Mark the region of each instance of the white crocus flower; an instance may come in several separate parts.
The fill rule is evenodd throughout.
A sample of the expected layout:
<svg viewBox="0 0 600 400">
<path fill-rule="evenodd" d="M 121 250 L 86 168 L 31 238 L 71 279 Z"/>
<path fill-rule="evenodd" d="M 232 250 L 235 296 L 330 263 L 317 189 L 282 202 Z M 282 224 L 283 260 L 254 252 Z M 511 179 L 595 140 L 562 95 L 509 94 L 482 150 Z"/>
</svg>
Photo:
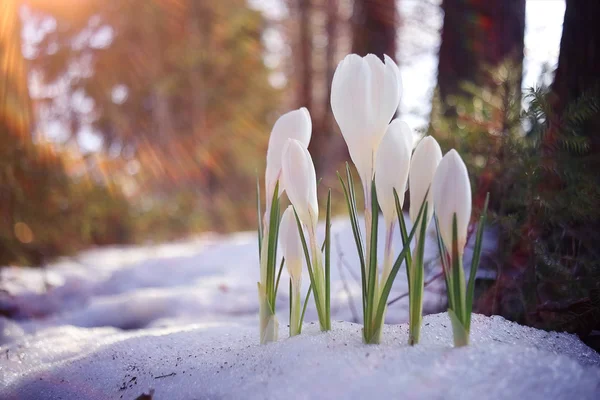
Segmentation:
<svg viewBox="0 0 600 400">
<path fill-rule="evenodd" d="M 319 299 L 317 306 L 322 330 L 330 329 L 326 326 L 325 316 L 327 315 L 325 302 L 326 290 L 322 256 L 320 247 L 317 243 L 316 231 L 318 219 L 317 186 L 315 170 L 311 156 L 307 149 L 297 140 L 289 139 L 283 152 L 282 167 L 282 174 L 287 195 L 298 216 L 301 223 L 306 229 L 309 239 L 313 280 L 311 284 L 315 293 L 315 299 Z"/>
<path fill-rule="evenodd" d="M 386 230 L 383 271 L 380 284 L 384 285 L 392 268 L 393 234 L 397 213 L 394 194 L 394 189 L 398 194 L 401 207 L 404 201 L 404 194 L 408 178 L 412 145 L 412 132 L 405 122 L 395 119 L 388 127 L 377 153 L 375 178 L 377 198 L 384 217 Z"/>
<path fill-rule="evenodd" d="M 452 257 L 453 223 L 453 217 L 456 213 L 457 227 L 458 254 L 461 258 L 466 243 L 468 227 L 471 216 L 472 199 L 470 182 L 468 172 L 465 164 L 456 150 L 452 149 L 443 157 L 439 165 L 433 181 L 432 191 L 434 200 L 436 217 L 437 217 L 440 234 L 445 245 Z"/>
<path fill-rule="evenodd" d="M 407 268 L 410 291 L 409 296 L 409 345 L 416 345 L 419 341 L 422 318 L 424 283 L 424 264 L 425 238 L 420 237 L 423 224 L 427 227 L 432 219 L 434 209 L 432 187 L 432 182 L 442 156 L 440 146 L 433 137 L 427 136 L 420 141 L 412 156 L 409 177 L 410 203 L 409 216 L 416 229 L 415 242 L 412 259 Z M 420 210 L 427 201 L 427 212 L 418 220 Z"/>
<path fill-rule="evenodd" d="M 395 189 L 398 194 L 401 206 L 403 205 L 405 188 L 407 183 L 409 171 L 412 145 L 412 132 L 405 122 L 396 119 L 389 125 L 386 133 L 383 138 L 377 153 L 375 178 L 377 197 L 380 206 L 387 226 L 396 220 L 397 215 L 395 203 L 395 199 L 393 193 Z"/>
<path fill-rule="evenodd" d="M 296 220 L 294 215 L 293 206 L 290 205 L 283 214 L 280 225 L 279 236 L 279 240 L 283 257 L 284 257 L 288 272 L 293 281 L 300 282 L 301 280 L 302 268 L 302 261 L 304 256 Z"/>
<path fill-rule="evenodd" d="M 421 218 L 425 218 L 426 226 L 428 226 L 432 217 L 434 208 L 432 203 L 433 197 L 431 186 L 435 173 L 439 163 L 442 158 L 442 153 L 439 145 L 435 139 L 430 136 L 426 136 L 418 144 L 412 156 L 409 175 L 410 206 L 409 215 L 412 222 L 415 223 L 424 200 L 428 202 L 428 213 Z M 417 240 L 418 238 L 419 228 L 417 231 Z M 427 199 L 424 198 L 427 192 Z"/>
<path fill-rule="evenodd" d="M 310 154 L 300 141 L 293 139 L 288 139 L 282 158 L 282 171 L 283 179 L 285 183 L 287 196 L 294 207 L 302 223 L 306 225 L 311 231 L 315 231 L 318 218 L 318 209 L 316 185 L 316 175 L 314 165 Z"/>
<path fill-rule="evenodd" d="M 301 303 L 301 285 L 303 258 L 304 256 L 296 219 L 294 214 L 293 207 L 290 205 L 283 214 L 280 226 L 279 236 L 279 240 L 286 266 L 291 279 L 290 337 L 300 333 L 300 315 L 302 306 Z"/>
<path fill-rule="evenodd" d="M 267 153 L 265 179 L 267 210 L 267 216 L 270 209 L 270 204 L 276 184 L 280 181 L 282 168 L 282 156 L 286 143 L 288 139 L 295 139 L 305 148 L 307 148 L 311 138 L 312 127 L 311 116 L 305 107 L 283 114 L 275 123 L 270 135 Z M 280 196 L 284 189 L 284 185 L 280 182 L 279 191 Z"/>
<path fill-rule="evenodd" d="M 401 94 L 401 82 L 398 68 L 392 59 L 386 55 L 384 64 L 377 56 L 372 54 L 362 57 L 355 54 L 350 54 L 339 63 L 333 78 L 331 93 L 331 103 L 333 114 L 340 128 L 348 147 L 351 158 L 357 169 L 361 179 L 365 193 L 366 205 L 370 205 L 370 188 L 373 177 L 376 152 L 384 134 L 399 105 Z"/>
</svg>

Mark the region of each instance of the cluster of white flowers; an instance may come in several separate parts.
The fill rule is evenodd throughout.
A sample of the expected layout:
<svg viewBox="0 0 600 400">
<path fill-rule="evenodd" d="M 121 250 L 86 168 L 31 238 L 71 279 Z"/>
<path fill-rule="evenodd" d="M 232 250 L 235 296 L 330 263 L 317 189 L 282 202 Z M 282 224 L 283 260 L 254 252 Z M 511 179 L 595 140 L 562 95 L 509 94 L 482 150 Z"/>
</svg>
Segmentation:
<svg viewBox="0 0 600 400">
<path fill-rule="evenodd" d="M 443 156 L 439 145 L 433 137 L 427 136 L 420 140 L 413 152 L 413 133 L 405 122 L 393 118 L 398 109 L 401 97 L 401 82 L 398 68 L 391 58 L 385 56 L 384 61 L 372 54 L 362 57 L 352 54 L 341 60 L 334 74 L 331 93 L 331 107 L 362 183 L 365 209 L 366 257 L 365 274 L 369 274 L 370 253 L 377 250 L 370 249 L 372 217 L 371 210 L 375 200 L 381 208 L 387 231 L 384 262 L 381 268 L 381 276 L 375 271 L 375 289 L 379 296 L 392 270 L 393 262 L 392 236 L 396 222 L 404 216 L 397 214 L 402 208 L 405 190 L 409 189 L 410 199 L 409 215 L 413 225 L 428 227 L 435 213 L 442 242 L 452 258 L 454 219 L 456 215 L 458 257 L 462 257 L 471 215 L 471 190 L 466 166 L 457 151 L 451 150 Z M 270 198 L 279 182 L 277 198 L 285 191 L 291 204 L 283 215 L 279 232 L 279 239 L 293 288 L 290 322 L 295 335 L 300 332 L 300 289 L 303 260 L 308 255 L 306 243 L 301 244 L 305 231 L 309 238 L 310 258 L 312 287 L 318 311 L 328 316 L 330 310 L 324 310 L 326 293 L 321 248 L 316 242 L 316 231 L 319 214 L 316 174 L 311 156 L 307 149 L 311 136 L 312 124 L 308 109 L 301 108 L 282 115 L 274 125 L 269 142 L 265 180 L 267 204 L 263 225 L 267 227 L 271 207 Z M 420 229 L 413 229 L 416 243 L 420 241 Z M 375 302 L 386 301 L 387 297 L 381 298 L 374 296 Z M 327 330 L 327 322 L 321 321 L 322 330 Z M 383 323 L 365 320 L 365 325 Z M 424 208 L 428 212 L 424 215 L 420 214 Z M 410 268 L 423 268 L 417 265 Z"/>
</svg>

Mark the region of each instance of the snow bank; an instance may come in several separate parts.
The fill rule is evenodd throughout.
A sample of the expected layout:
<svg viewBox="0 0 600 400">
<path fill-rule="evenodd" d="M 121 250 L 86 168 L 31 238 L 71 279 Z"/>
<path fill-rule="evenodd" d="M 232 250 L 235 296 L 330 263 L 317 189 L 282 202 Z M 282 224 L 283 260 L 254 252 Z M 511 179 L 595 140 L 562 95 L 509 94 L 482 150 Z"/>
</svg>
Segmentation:
<svg viewBox="0 0 600 400">
<path fill-rule="evenodd" d="M 0 345 L 16 338 L 25 333 L 31 333 L 54 326 L 71 325 L 81 327 L 115 327 L 128 330 L 159 326 L 177 326 L 182 324 L 250 320 L 255 324 L 258 311 L 256 284 L 259 275 L 256 232 L 243 232 L 230 235 L 207 234 L 191 240 L 158 245 L 134 247 L 113 247 L 85 252 L 76 257 L 58 261 L 44 269 L 10 268 L 0 269 L 0 314 L 15 316 L 17 325 L 10 321 L 0 320 Z M 338 218 L 332 222 L 332 318 L 356 322 L 360 321 L 360 273 L 351 227 L 346 218 Z M 425 290 L 424 309 L 426 313 L 440 312 L 445 308 L 444 279 L 438 279 Z M 432 231 L 429 235 L 426 247 L 427 273 L 426 278 L 436 275 L 440 268 L 437 259 L 437 248 Z M 401 323 L 408 319 L 408 297 L 388 308 L 386 322 Z M 278 303 L 280 321 L 287 320 L 288 301 L 287 292 L 288 274 L 284 268 Z M 407 292 L 406 274 L 402 272 L 398 274 L 389 299 Z M 484 252 L 492 252 L 495 242 L 494 234 L 487 233 Z M 317 320 L 312 301 L 305 316 L 307 321 Z M 395 236 L 396 252 L 402 247 L 398 231 Z M 308 286 L 309 278 L 306 270 L 303 279 L 304 291 Z M 379 242 L 379 249 L 383 254 L 383 241 Z M 384 235 L 382 222 L 380 236 Z M 468 247 L 466 259 L 470 259 Z"/>
<path fill-rule="evenodd" d="M 1 388 L 0 399 L 133 399 L 154 389 L 154 399 L 296 399 L 365 398 L 375 396 L 379 398 L 460 399 L 499 399 L 516 398 L 539 399 L 596 399 L 600 394 L 600 356 L 572 335 L 541 331 L 521 326 L 498 317 L 474 316 L 471 347 L 453 349 L 450 322 L 445 313 L 424 317 L 421 345 L 407 347 L 408 325 L 386 325 L 381 346 L 361 344 L 360 325 L 344 322 L 334 322 L 332 333 L 318 333 L 318 324 L 307 324 L 301 336 L 264 346 L 259 345 L 256 327 L 230 322 L 190 325 L 177 328 L 158 328 L 132 332 L 124 332 L 109 328 L 86 329 L 67 326 L 49 328 L 0 348 Z M 287 336 L 282 327 L 281 337 Z"/>
</svg>

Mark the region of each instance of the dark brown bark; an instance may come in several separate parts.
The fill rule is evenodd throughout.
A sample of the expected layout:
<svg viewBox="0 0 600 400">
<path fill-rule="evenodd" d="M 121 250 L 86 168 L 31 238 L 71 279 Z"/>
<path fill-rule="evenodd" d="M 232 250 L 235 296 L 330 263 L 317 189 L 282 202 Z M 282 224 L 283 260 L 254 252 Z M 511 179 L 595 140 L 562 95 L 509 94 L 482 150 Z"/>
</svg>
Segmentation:
<svg viewBox="0 0 600 400">
<path fill-rule="evenodd" d="M 341 156 L 345 154 L 343 141 L 340 135 L 335 131 L 330 104 L 331 90 L 331 84 L 337 63 L 337 50 L 339 10 L 339 0 L 325 0 L 322 4 L 324 8 L 326 21 L 324 33 L 327 37 L 327 44 L 324 49 L 321 79 L 314 79 L 313 84 L 319 83 L 321 90 L 316 91 L 321 95 L 313 101 L 317 108 L 310 110 L 313 121 L 313 134 L 309 149 L 313 157 L 318 177 L 328 176 L 336 162 L 336 156 Z"/>
<path fill-rule="evenodd" d="M 479 86 L 493 85 L 489 70 L 507 62 L 512 63 L 512 68 L 518 68 L 519 77 L 523 59 L 525 18 L 525 0 L 490 0 L 486 1 L 464 0 L 443 0 L 442 7 L 444 15 L 441 44 L 439 52 L 438 81 L 439 95 L 444 113 L 448 116 L 453 114 L 453 108 L 448 106 L 450 96 L 472 96 L 461 87 L 465 81 Z M 519 78 L 514 84 L 520 86 L 521 82 Z"/>
<path fill-rule="evenodd" d="M 394 59 L 397 51 L 397 43 L 396 36 L 398 24 L 398 15 L 396 5 L 396 0 L 355 0 L 354 5 L 352 19 L 352 52 L 364 56 L 370 52 L 382 58 L 385 53 Z"/>
<path fill-rule="evenodd" d="M 600 2 L 595 0 L 567 0 L 560 49 L 559 61 L 552 87 L 552 100 L 555 115 L 560 116 L 564 111 L 566 106 L 576 100 L 583 94 L 593 90 L 599 93 L 600 77 L 600 25 L 597 20 L 600 15 Z M 598 134 L 600 126 L 600 114 L 590 121 L 591 126 L 586 130 L 590 133 L 592 152 L 600 153 L 600 135 Z"/>
</svg>

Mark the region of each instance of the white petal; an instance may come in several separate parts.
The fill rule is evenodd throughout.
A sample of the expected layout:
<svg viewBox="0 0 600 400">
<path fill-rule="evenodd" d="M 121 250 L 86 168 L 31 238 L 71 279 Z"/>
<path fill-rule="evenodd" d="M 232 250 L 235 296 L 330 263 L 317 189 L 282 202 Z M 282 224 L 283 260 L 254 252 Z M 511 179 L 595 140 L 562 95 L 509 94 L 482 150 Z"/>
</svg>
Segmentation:
<svg viewBox="0 0 600 400">
<path fill-rule="evenodd" d="M 359 173 L 364 187 L 369 188 L 373 176 L 375 156 L 382 138 L 399 105 L 400 97 L 400 82 L 398 69 L 395 63 L 389 57 L 385 56 L 385 63 L 375 55 L 369 54 L 363 58 L 355 54 L 350 54 L 337 67 L 332 83 L 331 104 L 333 113 L 348 146 L 350 155 Z"/>
<path fill-rule="evenodd" d="M 308 226 L 314 228 L 318 220 L 318 208 L 316 192 L 316 176 L 312 159 L 307 149 L 299 142 L 293 139 L 289 139 L 289 143 L 282 157 L 282 171 L 286 187 L 286 192 L 290 201 L 295 208 L 301 221 Z"/>
<path fill-rule="evenodd" d="M 412 156 L 409 175 L 410 205 L 409 214 L 412 222 L 414 223 L 418 215 L 421 206 L 425 198 L 425 195 L 430 188 L 438 165 L 442 157 L 441 150 L 436 140 L 430 136 L 426 136 L 418 144 Z M 426 218 L 427 226 L 432 218 L 434 206 L 432 190 L 429 190 L 426 201 L 428 202 L 428 212 Z"/>
<path fill-rule="evenodd" d="M 293 207 L 290 205 L 283 214 L 280 225 L 279 236 L 279 240 L 282 250 L 283 257 L 286 259 L 286 265 L 288 266 L 288 270 L 292 278 L 298 279 L 301 275 L 301 268 L 298 272 L 297 267 L 302 266 L 303 250 L 295 216 L 294 214 Z"/>
<path fill-rule="evenodd" d="M 267 157 L 265 179 L 266 190 L 268 202 L 270 202 L 271 196 L 277 182 L 281 174 L 281 159 L 285 144 L 288 139 L 297 139 L 306 149 L 311 137 L 312 125 L 310 115 L 305 107 L 283 114 L 275 123 L 271 132 L 267 153 Z M 280 195 L 285 188 L 280 184 Z"/>
<path fill-rule="evenodd" d="M 405 137 L 407 135 L 413 135 L 407 125 L 402 121 L 395 119 L 388 127 L 377 153 L 375 179 L 376 183 L 377 197 L 387 223 L 393 222 L 397 215 L 393 190 L 397 191 L 402 206 L 404 199 L 404 192 L 408 178 L 411 150 Z"/>
<path fill-rule="evenodd" d="M 468 228 L 471 216 L 471 211 L 472 203 L 470 182 L 466 166 L 457 151 L 452 149 L 444 156 L 439 165 L 435 175 L 432 188 L 436 214 L 439 223 L 440 233 L 445 244 L 449 251 L 451 251 L 453 216 L 456 213 L 457 219 L 458 246 L 461 253 L 465 246 Z"/>
<path fill-rule="evenodd" d="M 356 167 L 363 182 L 371 182 L 373 166 L 373 153 L 368 150 L 374 148 L 370 136 L 373 105 L 370 103 L 371 72 L 367 61 L 355 54 L 350 54 L 338 65 L 332 83 L 331 104 L 333 113 L 348 147 L 350 155 Z"/>
</svg>

